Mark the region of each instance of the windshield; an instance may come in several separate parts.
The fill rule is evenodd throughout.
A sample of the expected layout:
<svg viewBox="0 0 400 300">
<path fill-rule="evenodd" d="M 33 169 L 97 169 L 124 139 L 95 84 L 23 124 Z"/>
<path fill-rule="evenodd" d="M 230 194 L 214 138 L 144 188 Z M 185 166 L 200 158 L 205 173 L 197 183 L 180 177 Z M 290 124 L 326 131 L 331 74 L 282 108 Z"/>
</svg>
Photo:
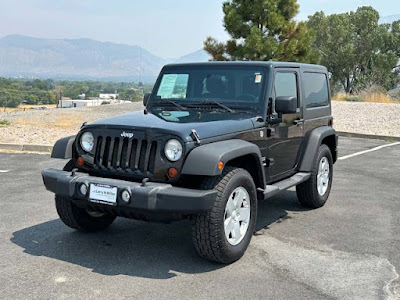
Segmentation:
<svg viewBox="0 0 400 300">
<path fill-rule="evenodd" d="M 155 93 L 151 102 L 152 107 L 162 106 L 167 106 L 173 110 L 194 109 L 199 106 L 204 107 L 210 106 L 214 109 L 221 110 L 227 110 L 231 109 L 230 112 L 236 112 L 232 109 L 241 109 L 257 110 L 262 106 L 263 94 L 263 87 L 266 80 L 266 73 L 264 68 L 258 67 L 244 67 L 243 66 L 198 66 L 166 68 L 163 72 L 162 76 L 155 88 Z"/>
</svg>

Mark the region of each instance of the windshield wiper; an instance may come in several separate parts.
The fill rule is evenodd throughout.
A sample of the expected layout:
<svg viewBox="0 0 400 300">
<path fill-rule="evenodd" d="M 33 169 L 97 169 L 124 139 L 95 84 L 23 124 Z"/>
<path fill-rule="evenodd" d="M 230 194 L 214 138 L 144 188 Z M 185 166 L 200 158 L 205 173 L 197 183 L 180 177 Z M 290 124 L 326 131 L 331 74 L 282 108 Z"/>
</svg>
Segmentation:
<svg viewBox="0 0 400 300">
<path fill-rule="evenodd" d="M 174 101 L 170 100 L 160 100 L 162 101 L 158 101 L 154 103 L 155 106 L 159 105 L 163 105 L 170 104 L 178 108 L 180 109 L 178 110 L 186 110 L 186 108 L 180 104 Z"/>
<path fill-rule="evenodd" d="M 219 102 L 215 101 L 203 101 L 201 102 L 196 102 L 191 104 L 196 105 L 203 105 L 201 104 L 209 105 L 215 105 L 226 110 L 227 111 L 231 113 L 235 113 L 235 110 L 234 110 L 223 104 Z"/>
</svg>

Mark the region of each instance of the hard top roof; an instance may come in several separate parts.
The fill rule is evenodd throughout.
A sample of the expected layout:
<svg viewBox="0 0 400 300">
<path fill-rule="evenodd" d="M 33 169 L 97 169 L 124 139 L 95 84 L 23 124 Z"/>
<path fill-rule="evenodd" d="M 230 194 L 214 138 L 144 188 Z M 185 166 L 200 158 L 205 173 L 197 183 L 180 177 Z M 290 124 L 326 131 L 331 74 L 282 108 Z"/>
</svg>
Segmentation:
<svg viewBox="0 0 400 300">
<path fill-rule="evenodd" d="M 326 67 L 319 65 L 301 63 L 291 62 L 264 61 L 211 61 L 209 62 L 189 63 L 185 63 L 169 64 L 165 66 L 169 68 L 178 67 L 182 67 L 215 66 L 253 66 L 257 67 L 278 68 L 297 68 L 312 69 L 325 72 L 327 71 Z"/>
</svg>

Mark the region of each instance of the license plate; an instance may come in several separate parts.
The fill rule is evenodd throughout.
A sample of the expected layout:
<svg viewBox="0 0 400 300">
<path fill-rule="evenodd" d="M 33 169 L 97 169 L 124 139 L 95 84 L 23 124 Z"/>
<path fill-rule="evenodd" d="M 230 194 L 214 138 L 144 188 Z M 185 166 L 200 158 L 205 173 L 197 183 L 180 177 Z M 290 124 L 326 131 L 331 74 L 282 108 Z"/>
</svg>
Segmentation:
<svg viewBox="0 0 400 300">
<path fill-rule="evenodd" d="M 103 204 L 112 205 L 116 205 L 117 195 L 117 187 L 101 184 L 90 184 L 90 189 L 89 200 L 92 202 Z"/>
</svg>

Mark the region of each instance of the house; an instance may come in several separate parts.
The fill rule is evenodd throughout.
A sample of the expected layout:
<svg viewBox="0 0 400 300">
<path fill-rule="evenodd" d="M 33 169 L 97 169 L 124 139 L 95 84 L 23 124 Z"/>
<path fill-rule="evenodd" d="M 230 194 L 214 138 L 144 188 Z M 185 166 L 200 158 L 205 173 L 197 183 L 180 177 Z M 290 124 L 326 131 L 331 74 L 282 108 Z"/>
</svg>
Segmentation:
<svg viewBox="0 0 400 300">
<path fill-rule="evenodd" d="M 83 99 L 65 100 L 59 101 L 58 107 L 61 108 L 84 107 L 82 106 L 98 106 L 104 104 L 114 104 L 131 103 L 130 101 L 118 100 L 109 99 L 105 99 L 95 98 L 97 99 L 81 100 Z"/>
<path fill-rule="evenodd" d="M 118 95 L 117 93 L 112 94 L 110 93 L 103 93 L 105 94 L 100 94 L 99 97 L 100 99 L 107 100 L 117 99 Z"/>
</svg>

